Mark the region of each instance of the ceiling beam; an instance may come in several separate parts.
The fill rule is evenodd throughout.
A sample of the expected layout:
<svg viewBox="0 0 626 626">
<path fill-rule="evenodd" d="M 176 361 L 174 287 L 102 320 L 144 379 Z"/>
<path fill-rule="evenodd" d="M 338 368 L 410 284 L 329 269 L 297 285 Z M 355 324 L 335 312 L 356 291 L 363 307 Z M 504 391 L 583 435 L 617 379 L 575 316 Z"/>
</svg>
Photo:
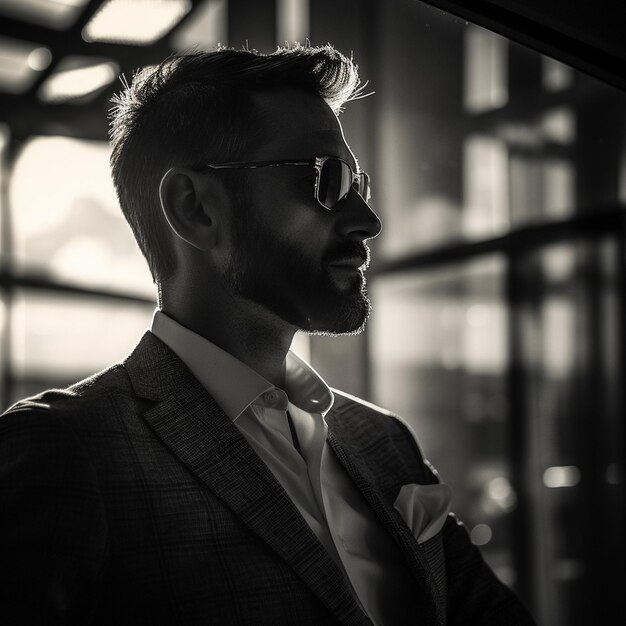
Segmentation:
<svg viewBox="0 0 626 626">
<path fill-rule="evenodd" d="M 592 36 L 587 35 L 588 23 L 584 21 L 586 13 L 573 10 L 570 0 L 551 0 L 543 5 L 536 0 L 529 6 L 519 2 L 495 2 L 491 0 L 473 0 L 469 4 L 463 0 L 422 0 L 426 3 L 495 32 L 582 71 L 622 90 L 626 90 L 626 53 L 621 32 L 624 14 L 623 2 L 614 3 L 606 0 L 597 0 L 592 4 L 587 3 L 585 11 L 592 11 L 601 17 L 599 23 L 604 26 L 604 34 L 598 31 Z M 552 16 L 556 9 L 560 9 L 558 23 Z"/>
<path fill-rule="evenodd" d="M 53 58 L 51 65 L 44 71 L 40 72 L 34 84 L 24 94 L 0 94 L 0 120 L 7 122 L 11 127 L 14 137 L 19 140 L 35 134 L 62 134 L 97 139 L 106 139 L 108 130 L 107 114 L 110 97 L 120 87 L 117 82 L 108 86 L 98 96 L 86 103 L 64 104 L 42 103 L 37 96 L 38 88 L 54 71 L 59 61 L 67 56 L 72 55 L 111 59 L 119 65 L 121 73 L 129 77 L 137 68 L 158 63 L 172 53 L 170 43 L 171 35 L 190 18 L 200 1 L 192 0 L 192 9 L 168 32 L 159 40 L 149 46 L 110 43 L 106 42 L 84 42 L 81 31 L 101 5 L 103 0 L 90 0 L 74 25 L 65 31 L 59 31 L 4 17 L 0 21 L 0 35 L 30 42 L 50 48 Z"/>
</svg>

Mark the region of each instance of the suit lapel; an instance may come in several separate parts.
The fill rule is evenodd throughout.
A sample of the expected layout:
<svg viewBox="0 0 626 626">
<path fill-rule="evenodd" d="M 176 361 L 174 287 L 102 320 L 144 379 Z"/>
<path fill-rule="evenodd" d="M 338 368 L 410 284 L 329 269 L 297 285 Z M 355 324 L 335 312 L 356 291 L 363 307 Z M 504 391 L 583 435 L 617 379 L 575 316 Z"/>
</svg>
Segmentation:
<svg viewBox="0 0 626 626">
<path fill-rule="evenodd" d="M 433 575 L 427 556 L 415 539 L 409 528 L 403 521 L 401 517 L 377 487 L 375 478 L 372 474 L 360 451 L 353 446 L 346 437 L 342 436 L 341 430 L 330 427 L 333 423 L 332 414 L 326 417 L 329 424 L 328 442 L 331 447 L 351 478 L 380 520 L 383 526 L 398 544 L 415 578 L 430 602 L 431 615 L 422 617 L 425 623 L 439 624 L 443 622 L 439 616 L 439 607 L 445 605 L 445 601 Z"/>
<path fill-rule="evenodd" d="M 157 403 L 144 413 L 144 419 L 167 447 L 260 538 L 285 560 L 312 591 L 343 623 L 354 625 L 372 625 L 356 604 L 340 571 L 276 479 L 245 439 L 237 428 L 174 353 L 151 333 L 146 333 L 136 350 L 130 355 L 125 364 L 135 390 L 141 396 Z"/>
</svg>

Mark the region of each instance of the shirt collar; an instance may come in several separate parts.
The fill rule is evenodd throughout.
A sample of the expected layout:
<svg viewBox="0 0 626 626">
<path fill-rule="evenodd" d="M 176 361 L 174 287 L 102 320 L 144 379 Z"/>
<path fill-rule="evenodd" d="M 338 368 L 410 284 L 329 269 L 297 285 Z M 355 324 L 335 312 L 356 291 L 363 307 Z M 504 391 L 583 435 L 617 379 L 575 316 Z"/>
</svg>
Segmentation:
<svg viewBox="0 0 626 626">
<path fill-rule="evenodd" d="M 262 376 L 242 362 L 210 341 L 178 323 L 157 308 L 153 316 L 151 331 L 171 349 L 175 352 L 197 379 L 212 396 L 231 420 L 235 421 L 243 411 L 259 397 L 274 386 Z M 284 389 L 291 403 L 306 412 L 325 415 L 330 409 L 334 399 L 330 388 L 313 368 L 290 350 L 286 357 L 285 384 Z"/>
</svg>

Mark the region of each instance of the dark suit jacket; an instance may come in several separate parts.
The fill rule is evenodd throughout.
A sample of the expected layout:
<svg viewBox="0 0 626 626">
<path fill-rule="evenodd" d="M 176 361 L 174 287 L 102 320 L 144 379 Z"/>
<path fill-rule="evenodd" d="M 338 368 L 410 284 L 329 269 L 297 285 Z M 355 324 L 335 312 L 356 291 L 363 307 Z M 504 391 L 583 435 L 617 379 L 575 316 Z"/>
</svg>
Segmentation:
<svg viewBox="0 0 626 626">
<path fill-rule="evenodd" d="M 341 573 L 269 470 L 212 398 L 177 357 L 149 332 L 128 359 L 66 390 L 52 390 L 17 404 L 0 418 L 0 624 L 204 625 L 209 624 L 327 624 L 363 625 L 372 624 L 356 604 Z M 402 484 L 437 481 L 405 426 L 395 418 L 337 393 L 334 407 L 328 415 L 329 444 L 403 553 L 407 574 L 414 584 L 417 609 L 406 620 L 421 626 L 446 624 L 532 624 L 532 620 L 509 590 L 499 583 L 468 539 L 465 529 L 450 515 L 441 533 L 419 546 L 393 505 Z"/>
</svg>

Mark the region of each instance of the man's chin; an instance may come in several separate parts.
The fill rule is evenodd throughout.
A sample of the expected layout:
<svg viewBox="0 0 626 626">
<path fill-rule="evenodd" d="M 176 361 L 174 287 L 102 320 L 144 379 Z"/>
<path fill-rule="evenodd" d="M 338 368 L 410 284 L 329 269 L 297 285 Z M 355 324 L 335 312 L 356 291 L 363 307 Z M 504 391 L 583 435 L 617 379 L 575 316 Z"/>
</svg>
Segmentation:
<svg viewBox="0 0 626 626">
<path fill-rule="evenodd" d="M 323 311 L 317 318 L 309 319 L 307 328 L 301 329 L 311 335 L 333 336 L 348 335 L 356 335 L 361 333 L 365 328 L 371 312 L 371 307 L 370 302 L 366 294 L 360 293 L 358 297 L 350 298 L 349 303 L 345 299 L 330 310 Z"/>
<path fill-rule="evenodd" d="M 365 330 L 366 324 L 365 320 L 361 325 L 355 328 L 351 329 L 347 326 L 343 329 L 336 327 L 332 329 L 318 329 L 302 330 L 307 334 L 315 336 L 333 337 L 346 336 L 355 336 L 361 334 Z"/>
</svg>

